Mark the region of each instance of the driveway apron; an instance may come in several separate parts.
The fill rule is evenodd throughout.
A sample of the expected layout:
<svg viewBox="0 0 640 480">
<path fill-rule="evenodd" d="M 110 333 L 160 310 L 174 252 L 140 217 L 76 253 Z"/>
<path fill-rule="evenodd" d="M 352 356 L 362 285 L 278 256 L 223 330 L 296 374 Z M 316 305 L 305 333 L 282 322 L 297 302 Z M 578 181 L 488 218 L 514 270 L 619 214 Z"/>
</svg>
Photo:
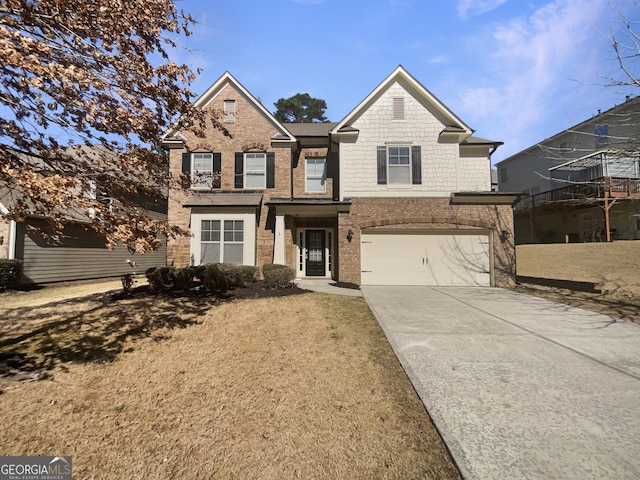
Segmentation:
<svg viewBox="0 0 640 480">
<path fill-rule="evenodd" d="M 366 300 L 379 322 L 465 479 L 495 480 L 500 479 L 640 479 L 640 325 L 504 289 L 473 287 L 361 287 Z"/>
</svg>

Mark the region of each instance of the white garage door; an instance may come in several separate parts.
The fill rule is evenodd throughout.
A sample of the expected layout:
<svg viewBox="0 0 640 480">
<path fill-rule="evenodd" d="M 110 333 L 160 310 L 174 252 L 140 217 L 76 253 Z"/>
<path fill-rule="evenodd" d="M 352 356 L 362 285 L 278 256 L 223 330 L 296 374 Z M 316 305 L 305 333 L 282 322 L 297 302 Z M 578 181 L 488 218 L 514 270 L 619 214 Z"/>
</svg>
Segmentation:
<svg viewBox="0 0 640 480">
<path fill-rule="evenodd" d="M 414 285 L 467 286 L 489 286 L 491 281 L 490 268 L 490 247 L 488 234 L 435 233 L 431 234 L 407 232 L 397 233 L 373 233 L 363 232 L 361 248 L 361 285 Z"/>
</svg>

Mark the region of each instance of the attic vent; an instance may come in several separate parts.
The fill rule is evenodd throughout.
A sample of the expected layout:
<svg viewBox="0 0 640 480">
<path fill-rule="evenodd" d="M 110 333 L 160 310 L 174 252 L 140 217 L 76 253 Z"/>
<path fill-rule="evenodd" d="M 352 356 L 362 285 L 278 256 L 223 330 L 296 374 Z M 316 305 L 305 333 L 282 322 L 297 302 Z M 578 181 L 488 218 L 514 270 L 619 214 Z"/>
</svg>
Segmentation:
<svg viewBox="0 0 640 480">
<path fill-rule="evenodd" d="M 402 97 L 394 97 L 393 100 L 393 120 L 404 120 L 405 118 L 404 107 L 404 98 Z"/>
<path fill-rule="evenodd" d="M 235 100 L 224 100 L 224 123 L 231 123 L 235 122 L 236 113 L 236 109 Z"/>
</svg>

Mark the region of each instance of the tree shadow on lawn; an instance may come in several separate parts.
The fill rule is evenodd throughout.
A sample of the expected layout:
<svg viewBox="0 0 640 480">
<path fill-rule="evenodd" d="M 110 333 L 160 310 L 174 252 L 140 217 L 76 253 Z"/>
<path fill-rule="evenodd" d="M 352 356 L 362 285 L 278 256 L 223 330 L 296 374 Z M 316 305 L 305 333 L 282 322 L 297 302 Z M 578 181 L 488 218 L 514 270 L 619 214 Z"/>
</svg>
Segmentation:
<svg viewBox="0 0 640 480">
<path fill-rule="evenodd" d="M 623 320 L 638 323 L 640 324 L 640 302 L 636 299 L 626 299 L 617 297 L 618 290 L 610 290 L 605 293 L 599 293 L 578 291 L 556 287 L 543 286 L 523 283 L 517 287 L 518 291 L 543 298 L 572 307 L 576 307 L 602 314 L 609 316 L 611 320 L 607 325 Z"/>
<path fill-rule="evenodd" d="M 21 307 L 7 310 L 0 331 L 0 372 L 0 376 L 19 380 L 31 377 L 25 373 L 41 372 L 66 363 L 100 363 L 113 361 L 122 351 L 132 351 L 132 342 L 145 338 L 161 341 L 168 338 L 165 331 L 184 328 L 201 323 L 201 318 L 210 309 L 222 303 L 241 299 L 293 295 L 309 292 L 294 287 L 280 290 L 267 290 L 257 284 L 222 294 L 212 294 L 202 291 L 173 292 L 156 295 L 150 293 L 147 286 L 137 288 L 128 293 L 104 294 L 66 300 L 33 307 Z"/>
</svg>

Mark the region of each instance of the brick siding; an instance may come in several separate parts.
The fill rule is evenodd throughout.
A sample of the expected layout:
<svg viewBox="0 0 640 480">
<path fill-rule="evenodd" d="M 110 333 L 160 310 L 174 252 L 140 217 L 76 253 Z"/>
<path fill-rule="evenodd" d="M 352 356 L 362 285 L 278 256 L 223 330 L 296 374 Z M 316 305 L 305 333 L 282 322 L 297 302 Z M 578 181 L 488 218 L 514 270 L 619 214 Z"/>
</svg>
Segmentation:
<svg viewBox="0 0 640 480">
<path fill-rule="evenodd" d="M 339 215 L 338 223 L 339 273 L 339 281 L 347 283 L 360 284 L 360 250 L 361 230 L 367 229 L 420 230 L 489 230 L 492 236 L 495 285 L 501 287 L 511 287 L 515 285 L 515 248 L 512 235 L 505 240 L 500 233 L 506 229 L 512 231 L 513 213 L 510 205 L 450 205 L 449 198 L 354 198 L 350 213 Z M 350 228 L 355 233 L 351 242 L 346 239 Z"/>
</svg>

